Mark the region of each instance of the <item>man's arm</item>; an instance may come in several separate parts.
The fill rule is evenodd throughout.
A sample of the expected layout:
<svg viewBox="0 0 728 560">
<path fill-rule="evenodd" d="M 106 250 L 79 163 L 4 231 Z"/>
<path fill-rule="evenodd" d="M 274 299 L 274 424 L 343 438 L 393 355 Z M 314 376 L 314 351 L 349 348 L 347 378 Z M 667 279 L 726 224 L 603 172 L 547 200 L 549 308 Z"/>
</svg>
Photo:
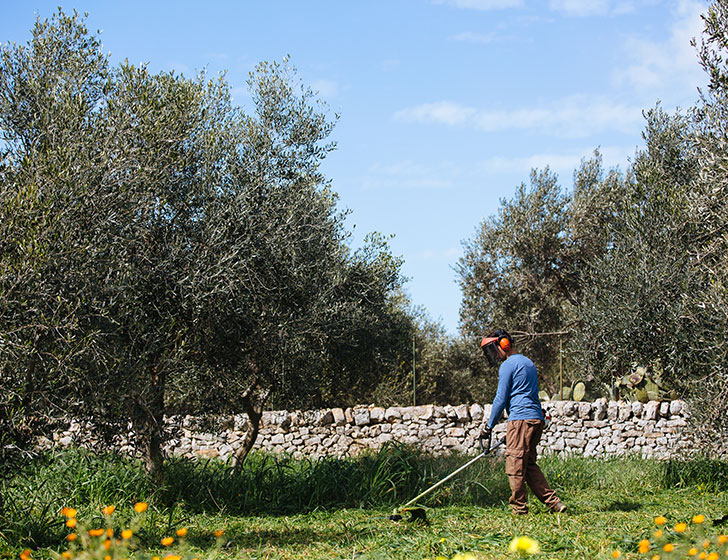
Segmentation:
<svg viewBox="0 0 728 560">
<path fill-rule="evenodd" d="M 512 384 L 512 377 L 510 369 L 504 362 L 499 369 L 499 380 L 496 395 L 493 401 L 491 413 L 488 426 L 491 430 L 499 421 L 504 409 L 506 409 L 510 401 L 510 396 Z"/>
</svg>

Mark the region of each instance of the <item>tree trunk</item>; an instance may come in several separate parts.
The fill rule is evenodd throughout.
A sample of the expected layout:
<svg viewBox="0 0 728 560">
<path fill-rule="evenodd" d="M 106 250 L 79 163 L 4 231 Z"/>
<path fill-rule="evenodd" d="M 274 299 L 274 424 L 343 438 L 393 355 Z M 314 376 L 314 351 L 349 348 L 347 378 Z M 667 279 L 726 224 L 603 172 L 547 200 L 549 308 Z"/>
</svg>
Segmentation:
<svg viewBox="0 0 728 560">
<path fill-rule="evenodd" d="M 163 482 L 163 455 L 162 450 L 164 422 L 164 399 L 166 376 L 155 363 L 149 366 L 149 377 L 148 398 L 140 398 L 139 407 L 139 421 L 141 429 L 143 460 L 146 471 L 151 474 L 156 483 Z"/>
<path fill-rule="evenodd" d="M 235 453 L 233 460 L 233 465 L 235 469 L 240 469 L 249 453 L 252 449 L 257 439 L 264 406 L 271 389 L 264 388 L 259 382 L 258 378 L 254 377 L 251 384 L 241 396 L 242 403 L 244 410 L 248 417 L 250 427 L 244 437 L 241 445 Z"/>
</svg>

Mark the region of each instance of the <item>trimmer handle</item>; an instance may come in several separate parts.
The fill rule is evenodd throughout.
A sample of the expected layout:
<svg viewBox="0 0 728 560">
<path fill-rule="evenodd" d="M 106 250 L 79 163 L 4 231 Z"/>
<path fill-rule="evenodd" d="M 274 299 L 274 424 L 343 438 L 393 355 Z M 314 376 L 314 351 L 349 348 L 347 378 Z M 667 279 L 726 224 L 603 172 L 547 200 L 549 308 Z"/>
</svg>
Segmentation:
<svg viewBox="0 0 728 560">
<path fill-rule="evenodd" d="M 481 433 L 478 439 L 479 446 L 482 454 L 486 454 L 490 451 L 490 447 L 492 434 L 491 430 L 484 431 L 481 432 Z M 487 445 L 484 443 L 487 438 Z M 486 432 L 488 437 L 484 437 Z"/>
</svg>

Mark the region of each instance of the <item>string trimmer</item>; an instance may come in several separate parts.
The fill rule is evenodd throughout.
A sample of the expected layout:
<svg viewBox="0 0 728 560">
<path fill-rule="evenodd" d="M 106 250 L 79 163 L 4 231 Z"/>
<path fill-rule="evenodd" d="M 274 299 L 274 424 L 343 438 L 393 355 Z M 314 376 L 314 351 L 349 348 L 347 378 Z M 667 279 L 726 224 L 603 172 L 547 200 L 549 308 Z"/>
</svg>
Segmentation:
<svg viewBox="0 0 728 560">
<path fill-rule="evenodd" d="M 402 506 L 394 510 L 393 514 L 389 516 L 389 520 L 398 521 L 403 519 L 403 513 L 409 513 L 410 517 L 407 521 L 414 521 L 427 522 L 426 514 L 424 509 L 416 507 L 414 508 L 410 507 L 422 498 L 456 475 L 484 457 L 497 448 L 505 443 L 505 436 L 487 449 L 483 442 L 483 438 L 479 439 L 481 453 L 430 487 Z"/>
</svg>

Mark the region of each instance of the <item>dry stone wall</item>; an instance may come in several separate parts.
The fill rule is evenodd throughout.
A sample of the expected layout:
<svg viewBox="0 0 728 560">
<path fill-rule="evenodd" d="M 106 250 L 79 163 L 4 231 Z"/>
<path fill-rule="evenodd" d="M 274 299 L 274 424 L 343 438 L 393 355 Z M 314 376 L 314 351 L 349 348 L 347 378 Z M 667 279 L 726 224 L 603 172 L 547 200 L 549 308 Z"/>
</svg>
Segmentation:
<svg viewBox="0 0 728 560">
<path fill-rule="evenodd" d="M 427 452 L 438 454 L 457 452 L 473 454 L 477 452 L 477 438 L 490 413 L 490 405 L 465 405 L 393 407 L 362 406 L 308 411 L 272 411 L 264 413 L 256 447 L 275 453 L 287 453 L 297 457 L 354 456 L 368 449 L 379 449 L 388 442 L 395 441 L 416 446 Z M 539 449 L 540 454 L 577 455 L 607 457 L 634 454 L 647 457 L 664 458 L 684 455 L 692 449 L 693 443 L 686 429 L 686 409 L 682 401 L 640 403 L 599 400 L 592 402 L 553 401 L 542 403 L 551 420 Z M 167 454 L 189 457 L 218 457 L 224 460 L 230 458 L 241 444 L 249 425 L 247 416 L 241 415 L 225 420 L 216 431 L 204 431 L 195 417 L 172 417 L 166 420 L 171 437 L 166 446 Z M 88 445 L 87 434 L 94 432 L 85 423 L 73 422 L 66 431 L 57 433 L 50 445 Z M 501 438 L 506 430 L 503 422 L 494 429 L 494 438 Z M 119 443 L 123 451 L 134 452 L 123 437 Z"/>
</svg>

